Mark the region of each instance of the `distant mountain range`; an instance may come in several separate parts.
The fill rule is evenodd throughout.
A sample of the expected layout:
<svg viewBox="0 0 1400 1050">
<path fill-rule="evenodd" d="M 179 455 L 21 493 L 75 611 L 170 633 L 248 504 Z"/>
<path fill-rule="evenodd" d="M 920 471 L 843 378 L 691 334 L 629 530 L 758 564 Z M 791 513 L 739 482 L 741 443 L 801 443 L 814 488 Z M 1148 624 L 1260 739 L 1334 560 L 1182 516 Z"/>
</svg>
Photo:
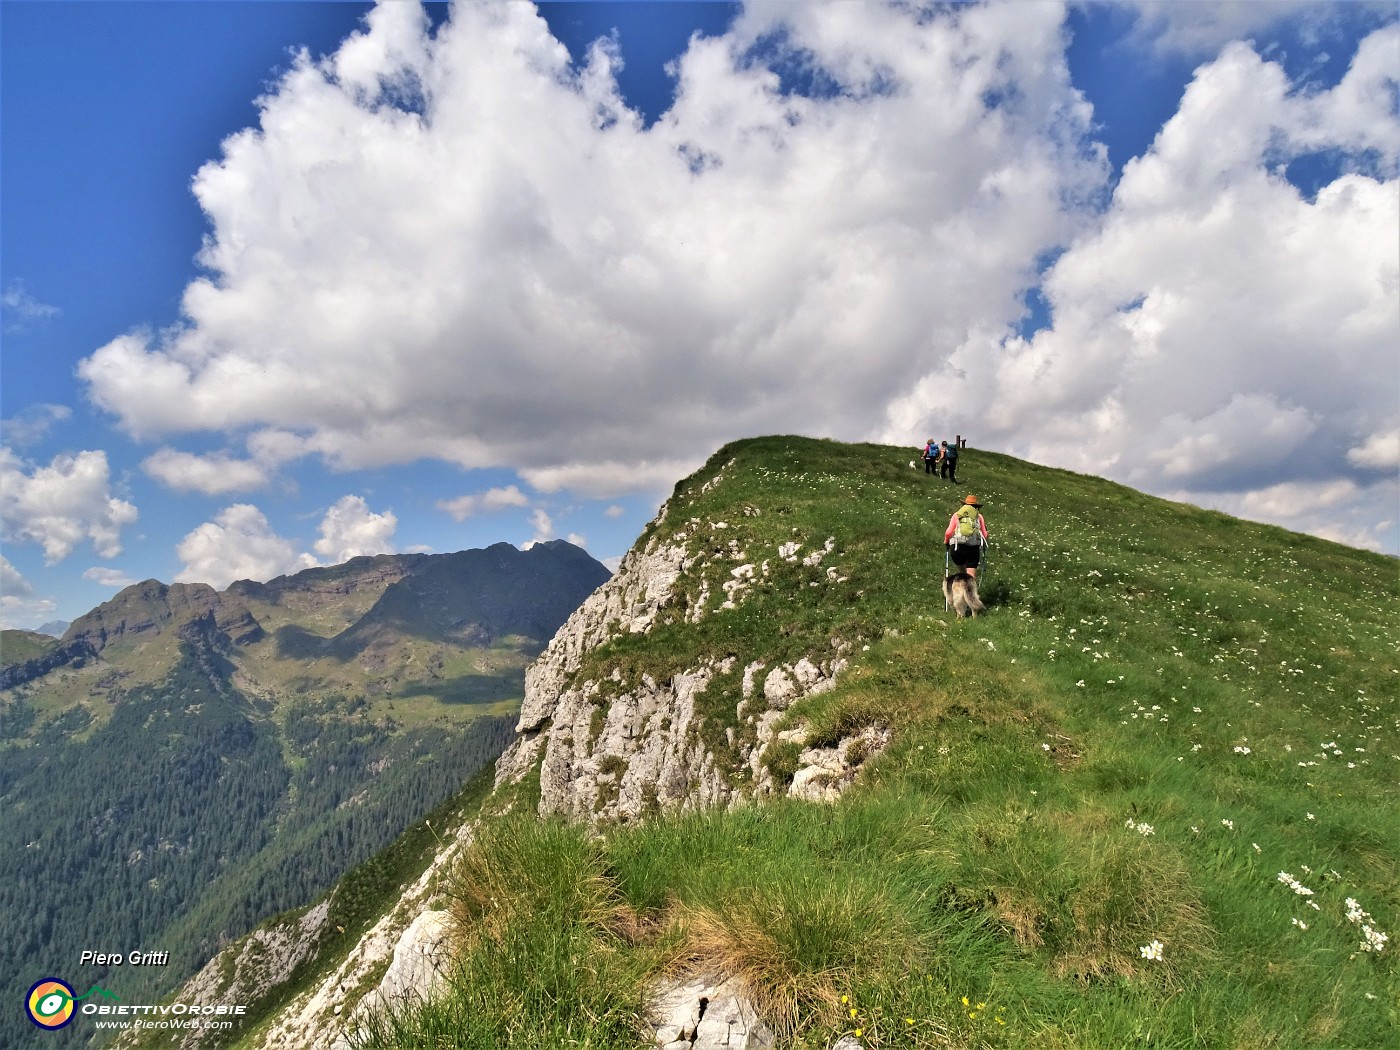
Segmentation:
<svg viewBox="0 0 1400 1050">
<path fill-rule="evenodd" d="M 543 643 L 585 595 L 607 577 L 607 570 L 577 547 L 557 539 L 522 551 L 507 543 L 445 555 L 384 555 L 357 558 L 335 567 L 311 569 L 265 582 L 237 581 L 221 592 L 203 583 L 168 585 L 152 579 L 131 586 L 70 624 L 56 644 L 49 644 L 43 632 L 5 631 L 0 687 L 9 690 L 64 668 L 62 695 L 79 704 L 96 692 L 157 681 L 175 665 L 178 629 L 194 618 L 212 616 L 215 627 L 239 652 L 238 666 L 254 688 L 274 688 L 294 678 L 299 689 L 362 688 L 381 696 L 402 682 L 395 665 L 401 659 L 421 694 L 448 700 L 463 681 L 443 681 L 448 653 L 496 647 L 514 637 Z M 455 679 L 480 677 L 480 668 L 456 674 Z M 306 660 L 317 664 L 313 674 L 298 666 Z M 99 688 L 87 679 L 101 675 Z"/>
<path fill-rule="evenodd" d="M 0 645 L 0 936 L 10 949 L 0 966 L 7 987 L 28 986 L 43 976 L 72 973 L 84 949 L 169 951 L 167 967 L 122 973 L 124 995 L 165 992 L 220 946 L 270 915 L 312 898 L 440 803 L 506 746 L 523 691 L 524 668 L 583 599 L 610 576 L 606 568 L 572 544 L 556 540 L 522 551 L 508 544 L 444 555 L 380 555 L 258 583 L 239 580 L 221 592 L 202 584 L 137 583 L 71 623 L 59 639 L 40 632 L 4 631 Z M 21 1030 L 0 1019 L 0 1045 L 19 1045 Z M 101 984 L 101 968 L 81 975 Z"/>
</svg>

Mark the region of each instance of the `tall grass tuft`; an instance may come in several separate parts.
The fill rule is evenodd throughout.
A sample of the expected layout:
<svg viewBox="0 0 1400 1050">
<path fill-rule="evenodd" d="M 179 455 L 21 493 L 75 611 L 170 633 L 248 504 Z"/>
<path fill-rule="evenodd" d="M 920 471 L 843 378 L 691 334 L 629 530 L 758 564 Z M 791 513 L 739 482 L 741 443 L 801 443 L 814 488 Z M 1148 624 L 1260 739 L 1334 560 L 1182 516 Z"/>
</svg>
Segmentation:
<svg viewBox="0 0 1400 1050">
<path fill-rule="evenodd" d="M 888 897 L 866 882 L 811 874 L 793 881 L 752 885 L 721 903 L 706 905 L 677 904 L 670 913 L 676 943 L 666 964 L 671 971 L 737 979 L 767 1022 L 782 1038 L 789 1039 L 813 1024 L 832 1024 L 840 1021 L 842 991 L 854 973 L 866 980 L 893 979 L 924 957 L 916 929 Z"/>
<path fill-rule="evenodd" d="M 460 950 L 449 993 L 433 1002 L 379 1014 L 360 1035 L 362 1047 L 459 1047 L 477 1050 L 555 1050 L 562 1047 L 615 1048 L 636 1045 L 644 976 L 653 968 L 649 956 L 626 950 L 640 939 L 634 914 L 619 902 L 613 881 L 607 876 L 598 843 L 578 827 L 510 815 L 484 827 L 453 874 L 448 892 Z"/>
</svg>

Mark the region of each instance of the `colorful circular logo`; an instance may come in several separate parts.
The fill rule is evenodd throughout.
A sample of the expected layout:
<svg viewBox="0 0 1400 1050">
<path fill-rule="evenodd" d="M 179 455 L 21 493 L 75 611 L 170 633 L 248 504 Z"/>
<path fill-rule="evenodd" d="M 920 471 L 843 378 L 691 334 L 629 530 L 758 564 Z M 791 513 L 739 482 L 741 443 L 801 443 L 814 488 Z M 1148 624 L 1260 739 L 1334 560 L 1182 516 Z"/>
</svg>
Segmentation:
<svg viewBox="0 0 1400 1050">
<path fill-rule="evenodd" d="M 26 1003 L 28 1017 L 36 1025 L 45 1029 L 54 1030 L 64 1027 L 72 1021 L 75 1012 L 74 989 L 65 982 L 55 978 L 45 978 L 34 984 L 29 991 Z"/>
</svg>

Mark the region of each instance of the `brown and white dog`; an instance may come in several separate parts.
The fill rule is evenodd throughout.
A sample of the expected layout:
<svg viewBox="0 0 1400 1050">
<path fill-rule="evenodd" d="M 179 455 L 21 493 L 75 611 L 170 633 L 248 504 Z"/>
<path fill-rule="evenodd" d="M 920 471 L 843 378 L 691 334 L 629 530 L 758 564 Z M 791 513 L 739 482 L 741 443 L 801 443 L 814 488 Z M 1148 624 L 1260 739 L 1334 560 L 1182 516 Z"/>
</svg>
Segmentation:
<svg viewBox="0 0 1400 1050">
<path fill-rule="evenodd" d="M 958 620 L 968 615 L 974 617 L 985 609 L 978 595 L 976 578 L 965 572 L 961 572 L 949 577 L 945 576 L 943 587 L 947 604 L 956 612 Z"/>
</svg>

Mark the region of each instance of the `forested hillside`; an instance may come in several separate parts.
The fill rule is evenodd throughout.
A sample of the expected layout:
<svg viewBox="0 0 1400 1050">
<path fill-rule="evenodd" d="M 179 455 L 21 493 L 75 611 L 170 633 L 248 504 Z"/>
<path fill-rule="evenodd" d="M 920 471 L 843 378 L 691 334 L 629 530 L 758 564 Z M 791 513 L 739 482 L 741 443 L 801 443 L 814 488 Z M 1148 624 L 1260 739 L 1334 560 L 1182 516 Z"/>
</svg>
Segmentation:
<svg viewBox="0 0 1400 1050">
<path fill-rule="evenodd" d="M 143 583 L 75 623 L 63 642 L 45 650 L 18 649 L 0 715 L 0 932 L 4 983 L 21 991 L 43 976 L 114 987 L 126 1001 L 155 1001 L 226 944 L 268 916 L 307 903 L 447 798 L 509 743 L 525 662 L 608 571 L 575 547 L 543 544 L 535 555 L 510 548 L 324 570 L 263 585 L 237 584 L 227 592 Z M 162 966 L 79 966 L 82 951 L 169 953 Z M 0 1021 L 0 1045 L 21 1045 L 34 1031 L 21 1013 Z M 65 651 L 84 655 L 47 668 L 42 661 Z M 79 1037 L 68 1030 L 44 1035 L 54 1046 Z"/>
</svg>

